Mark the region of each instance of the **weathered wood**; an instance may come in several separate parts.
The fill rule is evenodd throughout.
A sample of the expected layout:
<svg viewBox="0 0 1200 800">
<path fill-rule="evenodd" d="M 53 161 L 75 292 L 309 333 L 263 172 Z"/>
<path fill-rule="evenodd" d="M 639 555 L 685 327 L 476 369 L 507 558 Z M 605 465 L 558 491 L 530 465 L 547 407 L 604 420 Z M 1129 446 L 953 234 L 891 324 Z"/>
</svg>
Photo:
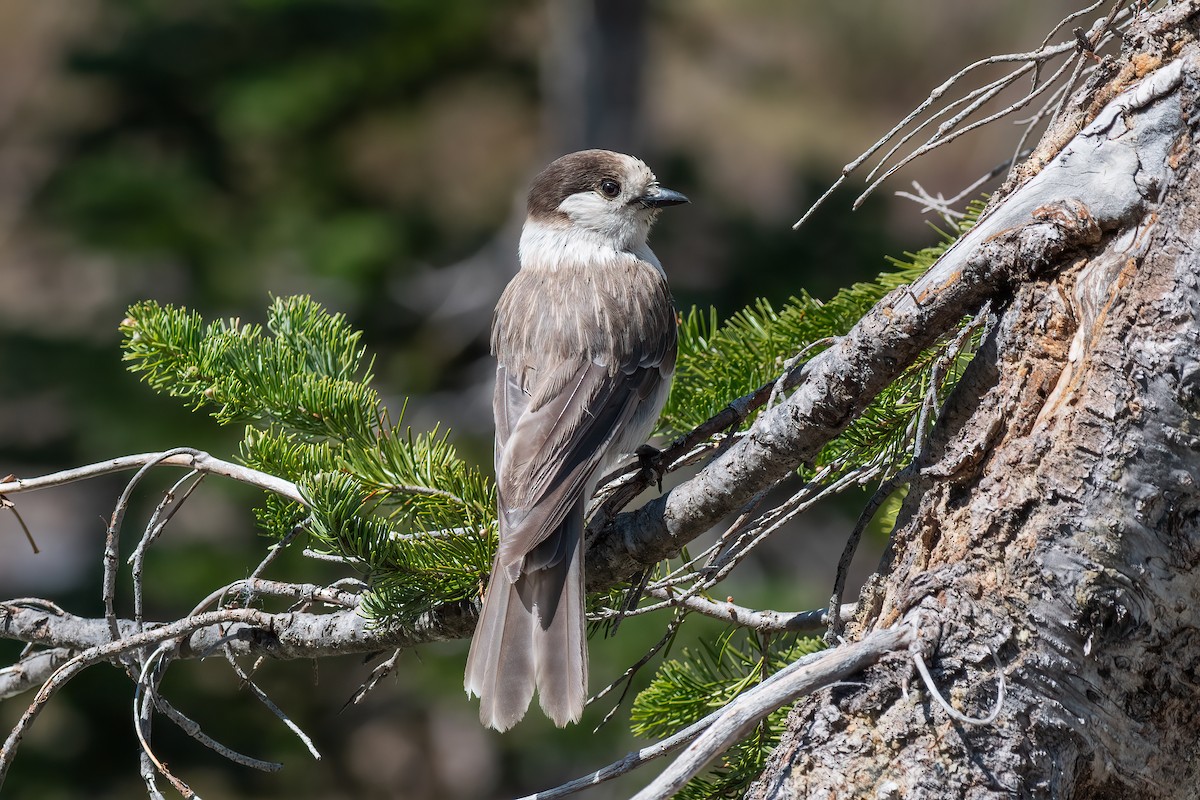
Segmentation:
<svg viewBox="0 0 1200 800">
<path fill-rule="evenodd" d="M 991 652 L 999 655 L 1010 691 L 995 725 L 963 727 L 934 705 L 906 661 L 885 662 L 866 671 L 862 685 L 835 687 L 805 700 L 794 710 L 784 738 L 750 798 L 1195 798 L 1200 767 L 1200 429 L 1200 165 L 1194 148 L 1200 134 L 1200 50 L 1182 29 L 1172 29 L 1151 54 L 1157 68 L 1115 100 L 1045 168 L 998 207 L 1039 186 L 1048 207 L 1126 208 L 1088 255 L 1021 285 L 998 311 L 982 348 L 952 397 L 929 445 L 926 466 L 910 488 L 880 580 L 865 597 L 850 634 L 889 627 L 918 609 L 939 636 L 930 667 L 940 688 L 963 713 L 984 715 L 996 697 Z"/>
</svg>

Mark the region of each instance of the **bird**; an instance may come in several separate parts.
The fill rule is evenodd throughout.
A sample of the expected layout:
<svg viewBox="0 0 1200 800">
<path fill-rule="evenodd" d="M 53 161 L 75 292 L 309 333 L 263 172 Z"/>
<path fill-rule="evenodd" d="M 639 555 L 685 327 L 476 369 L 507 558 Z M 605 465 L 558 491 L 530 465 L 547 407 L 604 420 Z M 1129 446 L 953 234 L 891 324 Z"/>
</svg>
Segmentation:
<svg viewBox="0 0 1200 800">
<path fill-rule="evenodd" d="M 491 350 L 498 363 L 493 401 L 499 543 L 466 664 L 464 686 L 468 696 L 480 697 L 480 722 L 501 732 L 523 719 L 536 688 L 542 710 L 560 728 L 581 718 L 587 692 L 583 539 L 586 509 L 602 474 L 651 435 L 668 395 L 677 353 L 677 316 L 664 271 L 646 239 L 661 208 L 690 202 L 683 194 L 663 187 L 642 160 L 618 152 L 592 149 L 563 155 L 532 179 L 518 251 L 519 269 L 500 297 L 492 321 Z"/>
</svg>

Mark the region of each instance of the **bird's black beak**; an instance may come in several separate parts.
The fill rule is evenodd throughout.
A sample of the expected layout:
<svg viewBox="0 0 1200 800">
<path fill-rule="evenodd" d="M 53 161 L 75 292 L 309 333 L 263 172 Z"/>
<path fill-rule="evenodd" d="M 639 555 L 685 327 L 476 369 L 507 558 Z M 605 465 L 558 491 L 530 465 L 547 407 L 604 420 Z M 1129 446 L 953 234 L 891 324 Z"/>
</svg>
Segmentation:
<svg viewBox="0 0 1200 800">
<path fill-rule="evenodd" d="M 653 208 L 659 208 L 688 203 L 690 202 L 687 197 L 678 192 L 655 185 L 649 188 L 639 200 L 644 207 Z"/>
</svg>

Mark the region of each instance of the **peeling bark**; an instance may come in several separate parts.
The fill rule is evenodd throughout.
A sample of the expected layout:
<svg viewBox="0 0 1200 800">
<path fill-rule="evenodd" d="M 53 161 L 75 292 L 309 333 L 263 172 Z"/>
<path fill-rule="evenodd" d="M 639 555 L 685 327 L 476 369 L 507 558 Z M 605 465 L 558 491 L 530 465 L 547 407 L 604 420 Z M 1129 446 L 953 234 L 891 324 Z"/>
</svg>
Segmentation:
<svg viewBox="0 0 1200 800">
<path fill-rule="evenodd" d="M 860 684 L 833 687 L 798 704 L 782 740 L 750 798 L 1195 798 L 1200 774 L 1200 563 L 1200 160 L 1200 50 L 1183 27 L 1172 27 L 1153 41 L 1140 39 L 1128 63 L 1154 67 L 1142 77 L 1123 69 L 1109 70 L 1110 84 L 1091 88 L 1090 98 L 1118 98 L 1103 109 L 1043 170 L 989 211 L 988 221 L 1040 182 L 1044 205 L 1079 203 L 1099 218 L 1105 208 L 1124 207 L 1096 245 L 1000 297 L 985 342 L 943 412 L 904 504 L 878 579 L 866 590 L 848 635 L 857 636 L 919 616 L 934 679 L 954 707 L 971 716 L 984 716 L 996 699 L 995 653 L 1009 688 L 1001 715 L 993 725 L 963 726 L 938 709 L 904 657 L 870 668 Z M 1130 137 L 1132 161 L 1099 160 L 1104 144 Z M 1071 183 L 1064 159 L 1105 182 Z M 1179 26 L 1196 13 L 1194 2 L 1172 7 Z"/>
</svg>

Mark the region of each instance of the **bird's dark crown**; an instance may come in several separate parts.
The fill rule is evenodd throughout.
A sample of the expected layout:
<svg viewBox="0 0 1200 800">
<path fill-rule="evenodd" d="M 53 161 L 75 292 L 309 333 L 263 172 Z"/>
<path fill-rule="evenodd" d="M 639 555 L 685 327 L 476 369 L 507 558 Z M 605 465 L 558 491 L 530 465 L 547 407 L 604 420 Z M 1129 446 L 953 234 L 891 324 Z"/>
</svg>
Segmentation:
<svg viewBox="0 0 1200 800">
<path fill-rule="evenodd" d="M 528 197 L 527 210 L 530 218 L 548 218 L 559 214 L 558 209 L 563 200 L 576 193 L 594 190 L 604 178 L 608 178 L 623 184 L 627 177 L 631 158 L 611 151 L 594 149 L 575 152 L 561 157 L 552 162 L 533 180 Z"/>
</svg>

